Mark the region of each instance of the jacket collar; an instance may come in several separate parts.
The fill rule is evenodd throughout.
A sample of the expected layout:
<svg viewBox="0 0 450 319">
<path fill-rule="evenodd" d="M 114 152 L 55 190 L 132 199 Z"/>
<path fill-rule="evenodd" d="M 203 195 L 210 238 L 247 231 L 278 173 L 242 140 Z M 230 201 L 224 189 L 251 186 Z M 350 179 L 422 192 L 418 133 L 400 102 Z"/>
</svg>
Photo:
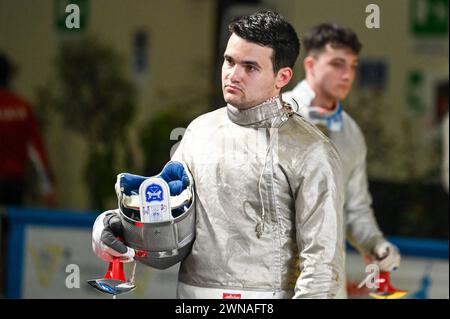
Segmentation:
<svg viewBox="0 0 450 319">
<path fill-rule="evenodd" d="M 294 94 L 294 99 L 297 103 L 294 102 L 294 108 L 298 113 L 304 117 L 311 118 L 328 118 L 334 115 L 339 112 L 339 107 L 341 103 L 339 101 L 336 106 L 333 110 L 329 110 L 318 106 L 314 106 L 311 104 L 316 95 L 306 80 L 302 80 L 293 90 Z"/>
<path fill-rule="evenodd" d="M 335 131 L 340 131 L 342 128 L 342 104 L 339 100 L 336 106 L 333 110 L 329 110 L 318 106 L 311 105 L 312 101 L 316 95 L 315 93 L 309 85 L 306 80 L 302 80 L 293 90 L 293 94 L 294 98 L 293 106 L 297 113 L 309 120 L 315 124 L 323 124 L 327 126 L 330 130 Z"/>
<path fill-rule="evenodd" d="M 293 114 L 293 110 L 289 105 L 282 102 L 279 96 L 276 96 L 260 104 L 248 109 L 240 110 L 230 104 L 227 105 L 227 113 L 230 120 L 234 123 L 241 126 L 256 127 L 276 127 L 279 120 L 283 121 Z"/>
</svg>

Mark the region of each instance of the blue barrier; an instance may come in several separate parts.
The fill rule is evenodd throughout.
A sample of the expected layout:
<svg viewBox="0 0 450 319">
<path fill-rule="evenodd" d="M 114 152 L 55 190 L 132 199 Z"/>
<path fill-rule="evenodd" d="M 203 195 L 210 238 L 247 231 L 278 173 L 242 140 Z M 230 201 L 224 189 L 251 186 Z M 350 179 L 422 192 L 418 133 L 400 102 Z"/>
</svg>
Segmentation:
<svg viewBox="0 0 450 319">
<path fill-rule="evenodd" d="M 32 208 L 14 207 L 7 207 L 6 212 L 6 216 L 9 226 L 9 232 L 7 246 L 6 271 L 6 289 L 5 294 L 7 298 L 20 298 L 21 294 L 25 248 L 24 250 L 25 234 L 25 228 L 30 225 L 36 226 L 37 225 L 54 226 L 68 228 L 74 227 L 83 228 L 91 228 L 98 214 L 97 212 L 87 212 L 83 213 L 71 211 L 53 210 Z"/>
<path fill-rule="evenodd" d="M 429 258 L 440 259 L 449 259 L 449 242 L 444 240 L 440 240 L 420 238 L 404 237 L 390 236 L 386 238 L 399 248 L 402 256 Z M 355 251 L 355 249 L 347 243 L 346 247 L 348 251 Z"/>
<path fill-rule="evenodd" d="M 419 238 L 392 237 L 394 236 L 387 238 L 400 249 L 402 255 L 408 256 L 423 257 L 428 258 L 449 259 L 449 242 L 442 240 L 436 240 Z"/>
</svg>

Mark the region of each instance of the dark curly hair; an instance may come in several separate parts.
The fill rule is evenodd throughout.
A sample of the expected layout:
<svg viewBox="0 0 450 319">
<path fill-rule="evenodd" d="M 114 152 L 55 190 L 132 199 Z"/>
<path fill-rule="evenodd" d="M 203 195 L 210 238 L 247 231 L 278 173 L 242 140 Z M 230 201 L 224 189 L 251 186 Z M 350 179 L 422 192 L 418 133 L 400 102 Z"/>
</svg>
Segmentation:
<svg viewBox="0 0 450 319">
<path fill-rule="evenodd" d="M 314 54 L 323 50 L 328 43 L 334 48 L 348 48 L 356 54 L 360 52 L 362 45 L 359 41 L 357 35 L 350 29 L 342 27 L 336 24 L 324 23 L 316 26 L 309 30 L 303 40 L 306 55 Z"/>
<path fill-rule="evenodd" d="M 290 23 L 286 21 L 284 17 L 275 12 L 269 11 L 258 11 L 256 13 L 234 19 L 229 25 L 228 30 L 240 37 L 250 42 L 255 43 L 272 48 L 273 52 L 272 59 L 273 69 L 275 73 L 283 67 L 289 67 L 293 68 L 300 50 L 300 42 L 296 32 Z"/>
</svg>

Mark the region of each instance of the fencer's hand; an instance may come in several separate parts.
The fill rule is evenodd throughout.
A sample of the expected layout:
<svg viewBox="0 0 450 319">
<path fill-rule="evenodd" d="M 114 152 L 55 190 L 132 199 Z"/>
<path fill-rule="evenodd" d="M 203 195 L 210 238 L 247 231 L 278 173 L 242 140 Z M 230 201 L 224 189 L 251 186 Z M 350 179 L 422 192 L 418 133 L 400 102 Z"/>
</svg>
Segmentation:
<svg viewBox="0 0 450 319">
<path fill-rule="evenodd" d="M 377 263 L 381 271 L 386 271 L 390 272 L 398 268 L 400 264 L 401 256 L 397 247 L 387 241 L 382 241 L 375 246 L 373 251 L 376 259 L 376 263 Z"/>
<path fill-rule="evenodd" d="M 93 229 L 92 246 L 94 251 L 99 258 L 105 261 L 109 262 L 113 260 L 113 257 L 120 257 L 122 262 L 130 262 L 134 260 L 135 250 L 125 245 L 119 238 L 123 236 L 123 227 L 117 211 L 111 210 L 105 212 L 98 216 L 94 224 Z"/>
</svg>

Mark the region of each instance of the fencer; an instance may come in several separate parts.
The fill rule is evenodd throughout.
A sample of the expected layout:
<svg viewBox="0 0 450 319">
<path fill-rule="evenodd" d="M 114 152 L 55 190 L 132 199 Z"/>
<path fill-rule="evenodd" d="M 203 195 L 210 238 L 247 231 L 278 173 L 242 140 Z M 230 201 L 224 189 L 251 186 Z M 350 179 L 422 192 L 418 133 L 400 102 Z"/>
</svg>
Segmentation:
<svg viewBox="0 0 450 319">
<path fill-rule="evenodd" d="M 291 80 L 300 45 L 294 27 L 278 14 L 267 10 L 233 20 L 229 26 L 230 35 L 224 55 L 222 70 L 222 89 L 226 106 L 201 116 L 191 122 L 172 160 L 184 163 L 195 184 L 192 208 L 195 216 L 195 239 L 189 252 L 181 262 L 178 280 L 177 297 L 183 298 L 338 298 L 343 285 L 344 261 L 343 242 L 343 211 L 344 191 L 341 161 L 335 147 L 318 129 L 294 112 L 289 104 L 282 102 L 280 92 Z M 131 259 L 133 254 L 126 246 L 106 252 Z M 101 240 L 103 251 L 113 246 L 112 241 Z"/>
<path fill-rule="evenodd" d="M 306 78 L 298 83 L 293 90 L 284 93 L 283 98 L 292 105 L 301 116 L 317 126 L 328 136 L 335 145 L 341 157 L 343 168 L 345 190 L 344 221 L 346 239 L 364 255 L 369 256 L 379 267 L 380 271 L 392 271 L 399 267 L 401 258 L 398 248 L 385 238 L 378 225 L 371 206 L 372 200 L 368 187 L 366 164 L 367 147 L 361 129 L 348 113 L 343 110 L 343 101 L 350 92 L 353 82 L 361 48 L 361 44 L 356 35 L 352 30 L 333 24 L 324 23 L 314 27 L 306 34 L 303 40 L 306 56 L 303 62 Z"/>
</svg>

